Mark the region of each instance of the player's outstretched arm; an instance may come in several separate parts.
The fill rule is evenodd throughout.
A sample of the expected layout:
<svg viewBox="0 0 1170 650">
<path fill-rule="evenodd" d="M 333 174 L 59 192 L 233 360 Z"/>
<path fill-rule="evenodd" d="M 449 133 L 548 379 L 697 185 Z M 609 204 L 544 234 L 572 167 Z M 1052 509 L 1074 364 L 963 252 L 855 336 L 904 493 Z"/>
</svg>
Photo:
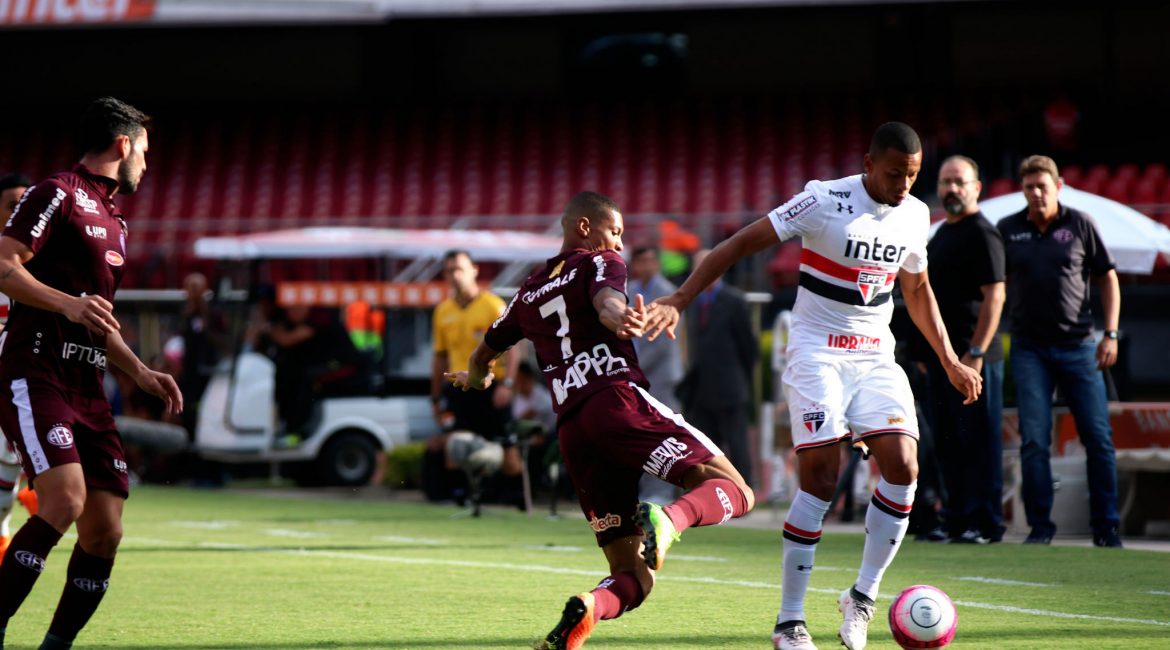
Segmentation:
<svg viewBox="0 0 1170 650">
<path fill-rule="evenodd" d="M 656 300 L 648 306 L 644 331 L 648 340 L 655 340 L 664 330 L 669 338 L 675 338 L 675 331 L 681 314 L 696 296 L 724 274 L 731 265 L 743 258 L 756 253 L 779 242 L 779 238 L 769 219 L 763 217 L 738 231 L 731 237 L 717 245 L 693 271 L 684 283 L 673 293 Z"/>
<path fill-rule="evenodd" d="M 110 361 L 133 378 L 139 387 L 162 400 L 168 413 L 180 414 L 183 409 L 183 396 L 174 379 L 171 375 L 148 368 L 125 343 L 119 332 L 110 332 L 106 338 L 107 356 Z"/>
<path fill-rule="evenodd" d="M 631 338 L 642 336 L 644 328 L 645 310 L 644 300 L 641 294 L 637 294 L 634 306 L 629 305 L 625 295 L 614 289 L 607 287 L 597 292 L 593 299 L 593 304 L 598 313 L 601 323 L 616 334 L 620 338 L 627 340 Z"/>
<path fill-rule="evenodd" d="M 475 349 L 469 359 L 469 367 L 468 371 L 446 372 L 443 376 L 447 381 L 451 381 L 453 385 L 465 391 L 470 389 L 483 390 L 487 389 L 491 384 L 494 376 L 491 372 L 491 366 L 493 361 L 504 353 L 492 349 L 482 340 Z"/>
<path fill-rule="evenodd" d="M 982 378 L 980 373 L 962 363 L 953 351 L 926 272 L 914 273 L 901 269 L 898 276 L 909 315 L 938 357 L 952 384 L 964 397 L 964 404 L 971 404 L 977 400 L 982 390 Z"/>
<path fill-rule="evenodd" d="M 72 321 L 84 325 L 96 334 L 106 334 L 117 331 L 120 327 L 112 312 L 112 305 L 100 296 L 71 296 L 42 283 L 32 276 L 24 266 L 35 254 L 26 245 L 10 237 L 0 237 L 0 291 L 16 302 L 62 314 Z"/>
</svg>

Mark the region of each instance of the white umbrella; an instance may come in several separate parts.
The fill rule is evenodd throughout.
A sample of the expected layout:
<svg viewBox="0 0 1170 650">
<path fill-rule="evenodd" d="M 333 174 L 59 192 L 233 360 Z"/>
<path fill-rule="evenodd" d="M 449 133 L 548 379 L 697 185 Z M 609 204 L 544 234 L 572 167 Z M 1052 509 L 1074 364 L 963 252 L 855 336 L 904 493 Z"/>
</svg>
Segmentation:
<svg viewBox="0 0 1170 650">
<path fill-rule="evenodd" d="M 1060 191 L 1058 198 L 1060 204 L 1083 211 L 1092 217 L 1106 246 L 1115 259 L 1118 272 L 1146 274 L 1151 274 L 1159 252 L 1170 259 L 1170 228 L 1119 202 L 1065 185 Z M 984 215 L 994 224 L 1006 216 L 1017 213 L 1027 206 L 1022 193 L 1018 192 L 979 202 L 979 206 Z"/>
</svg>

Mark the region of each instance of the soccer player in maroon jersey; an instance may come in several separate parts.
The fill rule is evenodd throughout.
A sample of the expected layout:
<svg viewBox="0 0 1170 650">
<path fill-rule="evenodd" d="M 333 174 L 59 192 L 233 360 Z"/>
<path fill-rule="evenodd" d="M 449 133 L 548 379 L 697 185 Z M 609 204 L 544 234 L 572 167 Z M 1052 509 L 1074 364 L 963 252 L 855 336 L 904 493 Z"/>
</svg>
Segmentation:
<svg viewBox="0 0 1170 650">
<path fill-rule="evenodd" d="M 583 192 L 570 199 L 561 220 L 564 236 L 561 252 L 525 280 L 514 298 L 471 355 L 468 371 L 446 375 L 458 387 L 482 390 L 491 385 L 491 362 L 523 338 L 531 340 L 554 400 L 561 452 L 585 515 L 608 562 L 610 574 L 592 590 L 569 597 L 561 619 L 539 647 L 551 650 L 582 647 L 598 620 L 615 618 L 639 605 L 649 593 L 669 547 L 687 527 L 718 524 L 747 513 L 754 505 L 754 494 L 728 459 L 705 435 L 650 395 L 630 338 L 642 335 L 643 303 L 640 295 L 632 308 L 625 297 L 627 267 L 621 255 L 624 220 L 615 202 L 599 193 Z M 667 507 L 637 501 L 639 477 L 645 472 L 689 490 Z"/>
<path fill-rule="evenodd" d="M 76 523 L 77 541 L 68 564 L 66 585 L 40 650 L 67 649 L 97 608 L 107 588 L 122 530 L 121 517 L 129 486 L 125 452 L 101 383 L 108 360 L 126 372 L 142 389 L 162 399 L 170 412 L 182 412 L 182 395 L 171 376 L 148 369 L 123 341 L 110 304 L 123 274 L 126 255 L 126 225 L 113 198 L 117 192 L 134 193 L 146 169 L 148 117 L 131 106 L 109 97 L 94 101 L 83 114 L 80 132 L 83 157 L 73 170 L 56 174 L 29 187 L 0 235 L 0 291 L 13 299 L 7 327 L 0 337 L 0 427 L 19 452 L 26 473 L 38 495 L 39 509 L 13 537 L 0 568 L 0 644 L 9 619 L 15 613 L 44 569 L 47 556 L 70 526 Z"/>
</svg>

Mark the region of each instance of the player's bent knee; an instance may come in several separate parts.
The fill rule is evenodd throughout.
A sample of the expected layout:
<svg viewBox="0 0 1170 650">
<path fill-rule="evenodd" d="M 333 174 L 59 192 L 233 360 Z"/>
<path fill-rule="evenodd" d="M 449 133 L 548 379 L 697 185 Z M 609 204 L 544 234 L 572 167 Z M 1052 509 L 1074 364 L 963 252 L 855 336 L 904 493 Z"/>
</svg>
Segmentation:
<svg viewBox="0 0 1170 650">
<path fill-rule="evenodd" d="M 743 514 L 746 514 L 754 509 L 756 501 L 753 489 L 745 484 L 739 484 L 738 486 L 743 494 L 746 504 L 746 506 Z"/>
<path fill-rule="evenodd" d="M 90 532 L 84 536 L 79 535 L 78 540 L 85 552 L 93 556 L 111 558 L 115 555 L 122 539 L 123 531 L 121 525 L 114 525 Z"/>
<path fill-rule="evenodd" d="M 80 518 L 84 510 L 86 494 L 62 493 L 51 494 L 47 493 L 40 497 L 37 515 L 58 530 L 65 530 Z"/>
</svg>

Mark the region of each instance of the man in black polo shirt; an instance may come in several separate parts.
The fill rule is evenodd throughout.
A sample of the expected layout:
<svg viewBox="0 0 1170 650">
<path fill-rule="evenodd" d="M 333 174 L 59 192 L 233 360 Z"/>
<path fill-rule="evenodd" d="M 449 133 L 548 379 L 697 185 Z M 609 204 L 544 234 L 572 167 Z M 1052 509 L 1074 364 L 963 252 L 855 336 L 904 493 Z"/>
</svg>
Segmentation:
<svg viewBox="0 0 1170 650">
<path fill-rule="evenodd" d="M 977 203 L 981 189 L 976 162 L 964 156 L 952 156 L 944 161 L 939 171 L 938 194 L 948 215 L 928 245 L 931 274 L 939 309 L 952 345 L 964 364 L 983 374 L 984 390 L 976 402 L 965 406 L 960 395 L 951 388 L 946 373 L 933 355 L 927 355 L 933 433 L 946 490 L 945 507 L 947 531 L 953 542 L 982 543 L 1002 541 L 1002 421 L 1003 348 L 997 333 L 1005 295 L 1004 245 L 998 230 L 980 212 Z"/>
<path fill-rule="evenodd" d="M 1120 297 L 1115 265 L 1093 222 L 1086 214 L 1059 204 L 1057 197 L 1062 185 L 1055 162 L 1046 156 L 1032 156 L 1022 161 L 1019 173 L 1028 208 L 998 222 L 1007 254 L 1009 306 L 1013 333 L 1011 361 L 1017 392 L 1021 441 L 1022 497 L 1031 531 L 1025 543 L 1049 544 L 1056 528 L 1050 517 L 1053 501 L 1053 483 L 1049 456 L 1052 424 L 1051 401 L 1054 387 L 1059 387 L 1073 415 L 1080 439 L 1086 449 L 1094 545 L 1110 547 L 1123 546 L 1118 532 L 1117 485 L 1114 450 L 1102 370 L 1116 363 Z M 1089 276 L 1099 281 L 1105 332 L 1100 344 L 1094 344 L 1089 298 Z"/>
</svg>

